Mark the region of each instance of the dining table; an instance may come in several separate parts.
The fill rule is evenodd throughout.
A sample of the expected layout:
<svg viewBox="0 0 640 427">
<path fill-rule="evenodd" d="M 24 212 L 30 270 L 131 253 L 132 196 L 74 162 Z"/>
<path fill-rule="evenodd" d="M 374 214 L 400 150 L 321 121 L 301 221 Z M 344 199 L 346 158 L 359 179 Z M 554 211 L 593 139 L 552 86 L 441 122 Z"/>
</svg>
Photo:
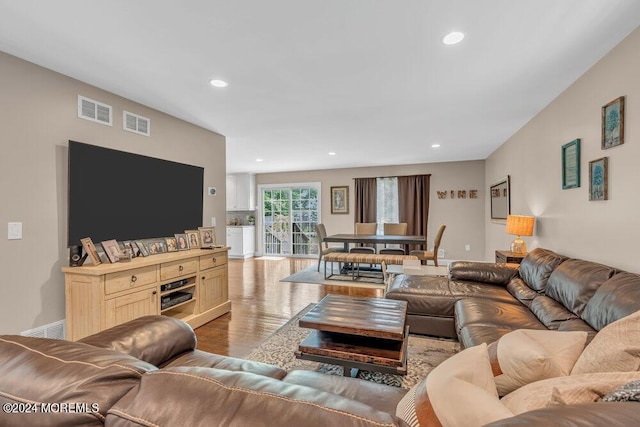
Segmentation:
<svg viewBox="0 0 640 427">
<path fill-rule="evenodd" d="M 349 244 L 399 244 L 405 246 L 405 252 L 408 253 L 408 245 L 420 245 L 426 247 L 426 236 L 420 235 L 384 235 L 374 234 L 370 235 L 362 234 L 335 234 L 327 236 L 322 240 L 325 242 L 332 242 L 343 243 L 345 252 L 349 252 Z"/>
</svg>

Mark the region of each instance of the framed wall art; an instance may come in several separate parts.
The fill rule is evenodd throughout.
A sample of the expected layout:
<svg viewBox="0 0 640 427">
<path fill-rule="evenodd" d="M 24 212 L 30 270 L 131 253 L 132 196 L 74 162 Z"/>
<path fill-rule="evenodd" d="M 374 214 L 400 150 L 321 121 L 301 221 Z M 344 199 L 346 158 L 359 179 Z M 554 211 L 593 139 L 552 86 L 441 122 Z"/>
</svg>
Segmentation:
<svg viewBox="0 0 640 427">
<path fill-rule="evenodd" d="M 589 162 L 589 201 L 599 201 L 608 200 L 608 157 L 604 157 Z"/>
<path fill-rule="evenodd" d="M 491 217 L 492 221 L 501 223 L 506 221 L 507 217 L 510 213 L 510 176 L 508 175 L 493 183 L 490 187 Z"/>
<path fill-rule="evenodd" d="M 606 149 L 621 145 L 624 143 L 624 111 L 625 97 L 621 96 L 602 107 L 602 137 L 601 148 Z"/>
<path fill-rule="evenodd" d="M 562 188 L 565 189 L 576 188 L 580 187 L 580 139 L 576 139 L 562 146 Z"/>
<path fill-rule="evenodd" d="M 349 214 L 349 202 L 348 198 L 349 192 L 349 186 L 331 186 L 331 214 Z"/>
</svg>

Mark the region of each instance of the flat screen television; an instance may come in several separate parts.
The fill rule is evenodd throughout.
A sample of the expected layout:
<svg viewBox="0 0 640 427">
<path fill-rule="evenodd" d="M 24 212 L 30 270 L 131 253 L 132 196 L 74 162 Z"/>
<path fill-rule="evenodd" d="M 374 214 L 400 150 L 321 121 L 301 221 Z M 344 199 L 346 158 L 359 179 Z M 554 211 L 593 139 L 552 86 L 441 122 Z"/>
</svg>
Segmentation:
<svg viewBox="0 0 640 427">
<path fill-rule="evenodd" d="M 80 239 L 89 237 L 96 243 L 110 239 L 125 240 L 166 237 L 202 226 L 203 210 L 203 184 L 204 168 L 96 146 L 69 140 L 68 213 L 68 247 L 81 245 Z"/>
</svg>

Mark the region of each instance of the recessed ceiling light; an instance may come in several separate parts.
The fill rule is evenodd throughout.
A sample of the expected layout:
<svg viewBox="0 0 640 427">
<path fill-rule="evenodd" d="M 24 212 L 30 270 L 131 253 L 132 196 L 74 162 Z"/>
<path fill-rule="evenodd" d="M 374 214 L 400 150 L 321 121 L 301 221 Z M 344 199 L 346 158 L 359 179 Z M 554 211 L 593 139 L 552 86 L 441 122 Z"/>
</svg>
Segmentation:
<svg viewBox="0 0 640 427">
<path fill-rule="evenodd" d="M 442 40 L 444 44 L 451 45 L 456 44 L 460 42 L 464 39 L 465 35 L 463 33 L 459 32 L 451 32 L 444 36 Z"/>
<path fill-rule="evenodd" d="M 336 154 L 336 152 L 329 152 L 328 155 L 333 156 L 337 155 Z"/>
<path fill-rule="evenodd" d="M 215 87 L 222 88 L 227 87 L 228 85 L 228 83 L 222 80 L 215 79 L 211 79 L 213 80 L 210 80 L 210 84 Z"/>
<path fill-rule="evenodd" d="M 257 158 L 256 161 L 257 162 L 262 162 L 265 160 L 261 158 Z"/>
<path fill-rule="evenodd" d="M 440 146 L 440 144 L 432 144 L 431 147 L 434 148 L 439 148 Z"/>
</svg>

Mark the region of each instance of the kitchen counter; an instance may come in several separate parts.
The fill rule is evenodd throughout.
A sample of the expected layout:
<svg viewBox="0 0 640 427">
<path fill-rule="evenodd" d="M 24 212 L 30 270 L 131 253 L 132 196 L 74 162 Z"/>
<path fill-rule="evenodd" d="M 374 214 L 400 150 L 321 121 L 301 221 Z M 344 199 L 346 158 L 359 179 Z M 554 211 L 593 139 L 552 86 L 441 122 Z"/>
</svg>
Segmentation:
<svg viewBox="0 0 640 427">
<path fill-rule="evenodd" d="M 237 258 L 244 259 L 253 257 L 255 250 L 255 225 L 232 225 L 227 227 L 226 233 L 227 237 L 227 245 L 231 248 L 228 253 L 228 258 Z"/>
</svg>

